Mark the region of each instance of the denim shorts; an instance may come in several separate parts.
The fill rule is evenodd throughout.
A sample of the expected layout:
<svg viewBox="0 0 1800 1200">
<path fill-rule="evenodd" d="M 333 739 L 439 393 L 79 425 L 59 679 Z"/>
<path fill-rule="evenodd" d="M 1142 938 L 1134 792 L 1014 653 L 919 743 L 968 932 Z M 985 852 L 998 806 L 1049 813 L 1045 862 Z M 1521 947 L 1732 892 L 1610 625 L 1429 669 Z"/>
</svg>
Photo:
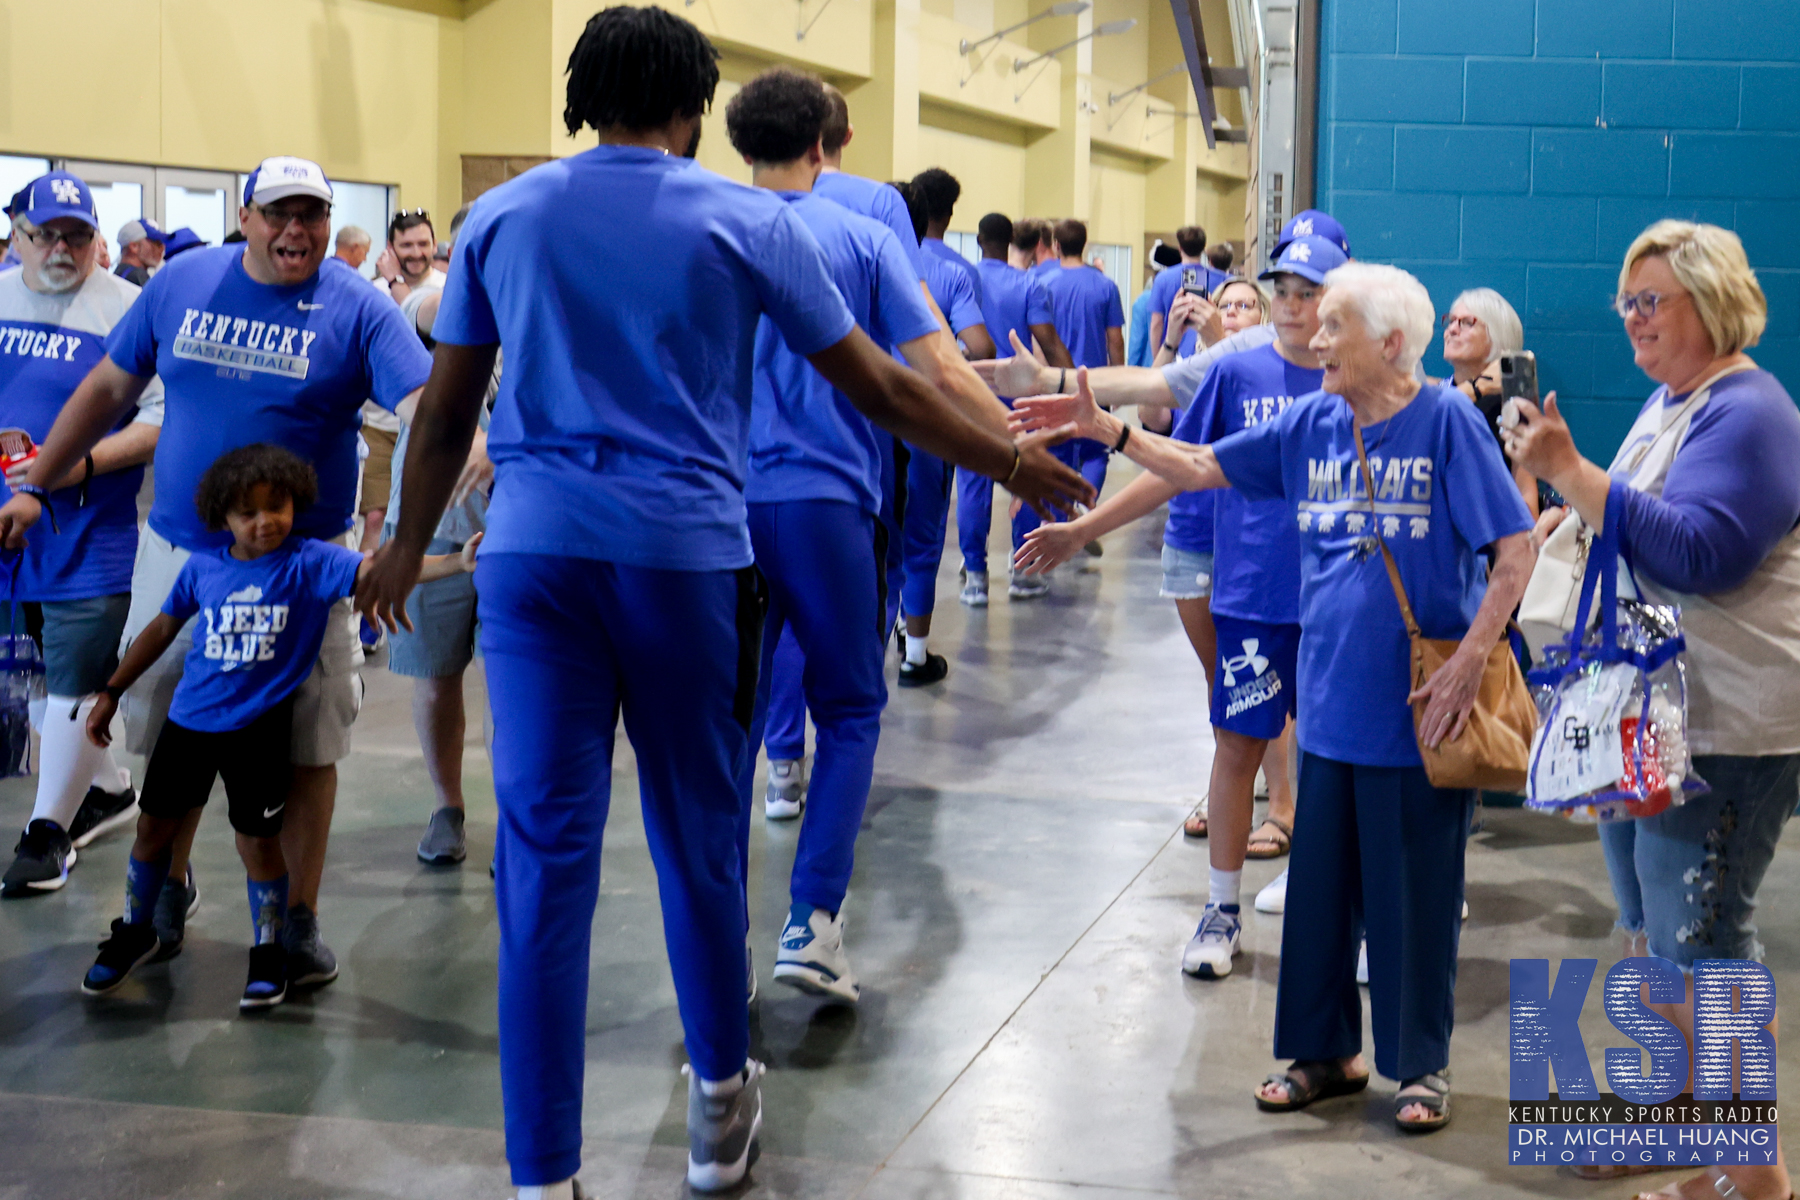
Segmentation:
<svg viewBox="0 0 1800 1200">
<path fill-rule="evenodd" d="M 1200 599 L 1210 596 L 1214 557 L 1212 552 L 1197 553 L 1174 548 L 1165 543 L 1161 552 L 1162 579 L 1159 596 L 1171 599 Z"/>
<path fill-rule="evenodd" d="M 1601 824 L 1600 839 L 1620 915 L 1618 925 L 1628 933 L 1646 933 L 1649 954 L 1672 961 L 1688 973 L 1700 958 L 1761 960 L 1763 952 L 1754 921 L 1757 892 L 1800 791 L 1800 754 L 1765 756 L 1695 756 L 1694 769 L 1713 791 L 1652 817 Z"/>
<path fill-rule="evenodd" d="M 63 601 L 21 602 L 18 606 L 23 632 L 36 639 L 45 661 L 45 687 L 50 695 L 80 697 L 100 691 L 117 667 L 120 638 L 130 609 L 130 593 Z M 0 631 L 10 626 L 11 606 L 0 604 Z"/>
<path fill-rule="evenodd" d="M 406 611 L 415 629 L 410 633 L 403 629 L 389 635 L 388 668 L 392 673 L 411 678 L 447 678 L 463 673 L 475 656 L 478 629 L 476 592 L 472 575 L 460 574 L 417 585 L 406 601 Z M 443 539 L 433 539 L 426 550 L 428 554 L 460 553 L 461 546 Z"/>
</svg>

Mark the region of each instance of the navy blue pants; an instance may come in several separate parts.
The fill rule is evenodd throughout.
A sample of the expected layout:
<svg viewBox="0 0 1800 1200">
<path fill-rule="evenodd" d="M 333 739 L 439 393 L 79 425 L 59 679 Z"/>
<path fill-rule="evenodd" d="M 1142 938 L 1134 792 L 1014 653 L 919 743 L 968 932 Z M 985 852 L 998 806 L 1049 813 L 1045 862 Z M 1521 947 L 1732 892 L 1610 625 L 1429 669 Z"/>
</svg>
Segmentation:
<svg viewBox="0 0 1800 1200">
<path fill-rule="evenodd" d="M 499 813 L 495 890 L 499 932 L 498 1007 L 507 1153 L 516 1186 L 542 1185 L 572 1177 L 579 1169 L 590 940 L 599 884 L 602 836 L 609 806 L 615 729 L 621 716 L 636 755 L 648 848 L 657 873 L 666 942 L 690 1061 L 702 1078 L 723 1079 L 742 1070 L 750 1049 L 745 980 L 746 906 L 738 837 L 747 820 L 740 782 L 754 744 L 750 738 L 765 596 L 755 569 L 707 572 L 652 570 L 594 560 L 527 554 L 483 554 L 476 578 L 494 732 L 493 763 Z"/>
<path fill-rule="evenodd" d="M 992 479 L 959 466 L 956 470 L 956 487 L 959 543 L 966 571 L 988 572 L 988 540 L 992 522 L 992 510 L 997 485 Z M 1040 522 L 1029 508 L 1022 506 L 1011 520 L 1012 548 L 1015 552 L 1023 545 L 1025 533 Z M 1002 492 L 1004 498 L 1011 494 Z"/>
<path fill-rule="evenodd" d="M 1366 926 L 1375 1071 L 1402 1081 L 1441 1070 L 1449 1064 L 1467 834 L 1476 792 L 1432 788 L 1422 767 L 1384 768 L 1349 764 L 1305 753 L 1301 760 L 1275 1016 L 1274 1053 L 1284 1060 L 1344 1059 L 1362 1051 L 1361 1004 L 1355 974 L 1359 938 Z"/>
<path fill-rule="evenodd" d="M 948 463 L 915 447 L 908 447 L 907 484 L 902 522 L 904 546 L 901 612 L 907 616 L 927 616 L 934 612 L 938 572 L 945 544 L 953 473 Z"/>
<path fill-rule="evenodd" d="M 749 505 L 749 524 L 758 566 L 767 581 L 769 603 L 763 639 L 763 667 L 771 668 L 785 631 L 791 630 L 803 658 L 801 688 L 816 729 L 816 751 L 791 879 L 791 899 L 835 912 L 841 908 L 853 868 L 855 842 L 869 795 L 886 693 L 883 675 L 885 540 L 874 517 L 852 505 L 832 500 Z M 761 737 L 770 692 L 759 687 L 751 744 Z M 746 815 L 750 811 L 755 761 L 745 762 L 740 783 Z M 748 862 L 748 820 L 740 844 L 741 861 Z"/>
</svg>

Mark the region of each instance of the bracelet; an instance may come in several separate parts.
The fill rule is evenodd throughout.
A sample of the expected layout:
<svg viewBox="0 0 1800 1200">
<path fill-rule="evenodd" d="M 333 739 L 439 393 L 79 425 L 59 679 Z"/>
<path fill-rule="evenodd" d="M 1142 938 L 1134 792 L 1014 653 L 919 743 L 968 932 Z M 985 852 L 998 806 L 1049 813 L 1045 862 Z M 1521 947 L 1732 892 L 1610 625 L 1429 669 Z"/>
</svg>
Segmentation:
<svg viewBox="0 0 1800 1200">
<path fill-rule="evenodd" d="M 1011 469 L 1005 477 L 1000 481 L 1002 485 L 1009 485 L 1015 478 L 1022 464 L 1022 454 L 1018 446 L 1014 444 L 1014 461 Z"/>
<path fill-rule="evenodd" d="M 1122 423 L 1122 430 L 1118 440 L 1112 448 L 1112 453 L 1122 453 L 1124 450 L 1131 436 L 1132 427 L 1127 423 Z"/>
<path fill-rule="evenodd" d="M 84 458 L 86 469 L 84 476 L 79 486 L 78 501 L 78 507 L 85 507 L 88 501 L 89 485 L 95 473 L 93 456 L 90 451 Z"/>
<path fill-rule="evenodd" d="M 37 500 L 49 516 L 53 532 L 60 533 L 50 493 L 46 489 L 39 485 L 28 483 L 21 483 L 12 489 L 15 494 L 27 495 Z"/>
<path fill-rule="evenodd" d="M 1059 368 L 1059 378 L 1058 385 L 1056 390 L 1057 394 L 1066 394 L 1066 380 L 1067 368 Z"/>
<path fill-rule="evenodd" d="M 109 683 L 101 689 L 101 693 L 116 701 L 120 699 L 124 693 L 126 689 Z"/>
</svg>

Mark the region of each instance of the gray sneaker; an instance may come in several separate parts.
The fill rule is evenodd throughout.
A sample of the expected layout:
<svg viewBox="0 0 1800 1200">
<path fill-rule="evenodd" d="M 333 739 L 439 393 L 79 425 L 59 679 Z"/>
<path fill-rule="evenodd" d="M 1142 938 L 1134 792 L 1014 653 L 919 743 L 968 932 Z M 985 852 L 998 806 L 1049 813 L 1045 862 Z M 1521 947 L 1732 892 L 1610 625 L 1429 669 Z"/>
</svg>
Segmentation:
<svg viewBox="0 0 1800 1200">
<path fill-rule="evenodd" d="M 191 864 L 188 865 L 184 882 L 166 879 L 156 901 L 153 913 L 153 924 L 161 944 L 153 961 L 166 961 L 180 954 L 185 934 L 185 921 L 198 911 L 200 894 Z"/>
<path fill-rule="evenodd" d="M 689 1078 L 688 1132 L 690 1149 L 687 1178 L 690 1188 L 702 1192 L 717 1192 L 739 1184 L 760 1155 L 759 1136 L 762 1119 L 760 1079 L 765 1067 L 753 1059 L 746 1066 L 743 1088 L 729 1097 L 707 1097 L 698 1078 L 687 1065 L 682 1068 Z"/>
<path fill-rule="evenodd" d="M 321 939 L 316 915 L 306 904 L 293 904 L 288 911 L 282 933 L 288 956 L 289 983 L 294 987 L 322 986 L 336 980 L 339 970 L 335 956 Z"/>
<path fill-rule="evenodd" d="M 417 847 L 417 856 L 421 862 L 433 865 L 454 865 L 462 862 L 466 856 L 464 826 L 465 814 L 461 808 L 443 807 L 433 813 L 423 837 Z"/>
</svg>

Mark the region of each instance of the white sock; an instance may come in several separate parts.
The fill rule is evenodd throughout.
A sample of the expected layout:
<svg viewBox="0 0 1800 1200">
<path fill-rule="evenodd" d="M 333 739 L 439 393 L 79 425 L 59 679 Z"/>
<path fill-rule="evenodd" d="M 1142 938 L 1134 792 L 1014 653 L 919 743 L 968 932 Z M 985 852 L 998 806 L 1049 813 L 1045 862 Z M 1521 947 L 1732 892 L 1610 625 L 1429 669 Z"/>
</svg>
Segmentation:
<svg viewBox="0 0 1800 1200">
<path fill-rule="evenodd" d="M 77 697 L 49 695 L 44 713 L 39 754 L 39 783 L 31 820 L 48 819 L 67 830 L 107 752 L 86 738 L 86 721 L 93 704 L 92 698 L 84 701 Z M 74 720 L 69 717 L 73 708 L 75 712 Z"/>
<path fill-rule="evenodd" d="M 517 1189 L 518 1200 L 574 1200 L 573 1179 L 554 1184 L 546 1185 L 524 1186 Z"/>
<path fill-rule="evenodd" d="M 1209 904 L 1236 906 L 1240 904 L 1242 870 L 1228 871 L 1209 867 Z"/>
<path fill-rule="evenodd" d="M 700 1078 L 699 1085 L 703 1094 L 712 1098 L 735 1095 L 744 1088 L 746 1082 L 748 1065 L 746 1071 L 738 1073 L 724 1080 L 712 1081 Z"/>
<path fill-rule="evenodd" d="M 905 642 L 905 662 L 917 666 L 922 666 L 927 662 L 928 644 L 927 635 L 908 635 Z"/>
<path fill-rule="evenodd" d="M 131 776 L 129 771 L 119 765 L 114 756 L 113 749 L 110 745 L 102 750 L 90 785 L 115 795 L 131 787 Z"/>
</svg>

